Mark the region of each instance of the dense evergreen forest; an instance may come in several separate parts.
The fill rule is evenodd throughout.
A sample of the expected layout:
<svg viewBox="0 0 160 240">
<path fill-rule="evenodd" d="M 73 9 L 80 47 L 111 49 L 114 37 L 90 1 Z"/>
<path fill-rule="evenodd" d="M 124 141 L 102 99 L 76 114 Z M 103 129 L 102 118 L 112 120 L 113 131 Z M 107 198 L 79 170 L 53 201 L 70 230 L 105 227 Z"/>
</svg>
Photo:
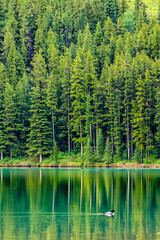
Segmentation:
<svg viewBox="0 0 160 240">
<path fill-rule="evenodd" d="M 155 154 L 158 159 L 160 155 L 160 6 L 156 16 L 152 17 L 146 14 L 146 5 L 139 0 L 134 0 L 134 7 L 130 8 L 125 0 L 0 0 L 0 142 L 1 160 L 6 156 L 14 157 L 27 155 L 37 157 L 42 163 L 43 157 L 49 157 L 58 160 L 58 152 L 81 153 L 82 158 L 89 163 L 96 161 L 113 162 L 115 158 L 121 160 L 125 154 L 130 161 L 135 155 L 137 160 L 143 162 L 143 158 L 149 159 L 150 153 Z"/>
</svg>

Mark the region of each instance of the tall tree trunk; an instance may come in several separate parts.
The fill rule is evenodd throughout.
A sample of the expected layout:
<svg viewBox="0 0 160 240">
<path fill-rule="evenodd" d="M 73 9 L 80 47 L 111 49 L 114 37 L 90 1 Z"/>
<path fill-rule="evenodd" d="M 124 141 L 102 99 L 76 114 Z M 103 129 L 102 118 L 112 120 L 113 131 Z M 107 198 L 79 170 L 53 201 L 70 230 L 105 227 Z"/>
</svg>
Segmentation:
<svg viewBox="0 0 160 240">
<path fill-rule="evenodd" d="M 10 150 L 10 160 L 12 160 L 12 150 Z"/>
<path fill-rule="evenodd" d="M 1 149 L 1 162 L 3 159 L 3 151 Z"/>
<path fill-rule="evenodd" d="M 93 131 L 93 140 L 94 148 L 94 152 L 96 152 L 96 139 L 94 138 L 96 138 L 94 129 Z"/>
<path fill-rule="evenodd" d="M 129 136 L 130 132 L 129 131 L 129 120 L 128 111 L 128 107 L 127 109 L 127 125 L 126 123 L 127 127 L 127 157 L 129 162 L 130 158 L 130 149 Z"/>
<path fill-rule="evenodd" d="M 83 159 L 83 147 L 82 136 L 82 132 L 81 119 L 80 122 L 80 131 L 81 145 L 81 156 Z"/>
<path fill-rule="evenodd" d="M 141 163 L 143 163 L 143 150 L 141 148 Z"/>
<path fill-rule="evenodd" d="M 55 146 L 55 131 L 54 118 L 54 114 L 52 109 L 52 124 L 53 138 L 53 146 Z"/>
<path fill-rule="evenodd" d="M 133 160 L 133 137 L 132 133 L 133 131 L 133 127 L 131 130 L 131 157 Z"/>
<path fill-rule="evenodd" d="M 147 148 L 148 146 L 146 144 L 146 160 L 148 160 L 148 152 Z"/>
<path fill-rule="evenodd" d="M 70 116 L 69 103 L 69 95 L 68 98 L 68 153 L 70 156 L 71 148 L 71 140 L 70 135 L 71 137 L 70 128 Z"/>
<path fill-rule="evenodd" d="M 112 151 L 112 160 L 113 162 L 114 149 L 114 144 L 113 131 L 111 137 L 111 141 L 112 145 L 111 143 Z"/>
<path fill-rule="evenodd" d="M 43 160 L 42 154 L 41 153 L 40 156 L 40 164 Z"/>
<path fill-rule="evenodd" d="M 92 138 L 92 124 L 90 122 L 90 138 Z"/>
<path fill-rule="evenodd" d="M 130 149 L 129 138 L 129 134 L 127 132 L 127 154 L 128 162 L 130 159 Z"/>
<path fill-rule="evenodd" d="M 96 154 L 98 158 L 98 122 L 96 118 Z"/>
</svg>

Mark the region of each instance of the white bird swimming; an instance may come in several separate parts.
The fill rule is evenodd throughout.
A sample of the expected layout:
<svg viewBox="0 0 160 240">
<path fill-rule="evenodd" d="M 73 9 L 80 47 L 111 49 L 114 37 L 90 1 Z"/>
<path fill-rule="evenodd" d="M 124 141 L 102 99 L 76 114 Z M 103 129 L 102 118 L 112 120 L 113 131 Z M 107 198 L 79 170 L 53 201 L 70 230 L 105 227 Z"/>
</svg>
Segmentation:
<svg viewBox="0 0 160 240">
<path fill-rule="evenodd" d="M 109 212 L 104 212 L 103 214 L 107 216 L 114 216 L 114 212 L 116 211 L 112 210 Z"/>
</svg>

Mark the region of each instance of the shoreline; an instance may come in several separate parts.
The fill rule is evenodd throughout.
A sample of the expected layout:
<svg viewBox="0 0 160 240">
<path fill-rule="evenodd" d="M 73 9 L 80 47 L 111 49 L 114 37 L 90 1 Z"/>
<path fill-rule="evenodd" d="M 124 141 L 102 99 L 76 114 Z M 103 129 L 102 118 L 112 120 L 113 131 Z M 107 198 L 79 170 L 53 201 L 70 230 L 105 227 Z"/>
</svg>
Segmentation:
<svg viewBox="0 0 160 240">
<path fill-rule="evenodd" d="M 83 168 L 81 169 L 89 168 L 112 169 L 160 169 L 160 164 L 147 164 L 129 163 L 117 163 L 105 165 L 95 165 L 85 166 L 81 166 L 81 164 L 61 164 L 27 164 L 23 163 L 17 164 L 12 163 L 14 164 L 0 164 L 0 168 L 36 168 L 53 168 L 57 169 L 66 168 L 72 169 L 70 168 Z"/>
</svg>

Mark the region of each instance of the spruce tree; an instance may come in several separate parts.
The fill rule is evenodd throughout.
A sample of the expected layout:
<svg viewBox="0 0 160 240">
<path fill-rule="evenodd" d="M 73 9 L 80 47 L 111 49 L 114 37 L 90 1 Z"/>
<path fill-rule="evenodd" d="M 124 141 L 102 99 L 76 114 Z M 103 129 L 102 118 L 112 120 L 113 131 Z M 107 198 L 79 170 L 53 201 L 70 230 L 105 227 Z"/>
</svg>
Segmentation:
<svg viewBox="0 0 160 240">
<path fill-rule="evenodd" d="M 19 81 L 16 87 L 16 104 L 15 102 L 16 108 L 16 131 L 18 143 L 19 152 L 21 156 L 25 154 L 26 148 L 27 139 L 29 123 L 28 118 L 29 120 L 29 108 L 30 104 L 29 93 L 29 86 L 28 77 L 25 73 L 23 77 L 20 81 Z"/>
<path fill-rule="evenodd" d="M 155 135 L 156 145 L 157 153 L 157 157 L 160 157 L 160 83 L 159 79 L 157 79 L 157 83 L 156 96 L 156 112 L 155 116 L 156 130 L 157 130 Z"/>
<path fill-rule="evenodd" d="M 105 121 L 108 127 L 107 128 L 107 132 L 110 137 L 111 141 L 112 157 L 113 160 L 114 150 L 114 122 L 115 104 L 115 93 L 114 88 L 113 71 L 111 67 L 108 74 L 109 75 L 107 80 L 106 87 L 106 100 L 105 102 L 106 114 L 104 114 L 105 116 Z"/>
<path fill-rule="evenodd" d="M 136 101 L 133 101 L 133 121 L 132 119 L 133 125 L 133 138 L 137 148 L 138 148 L 141 153 L 141 163 L 143 163 L 143 154 L 145 139 L 145 118 L 144 114 L 145 104 L 145 84 L 143 79 L 142 79 L 140 75 L 136 84 Z"/>
<path fill-rule="evenodd" d="M 89 136 L 88 135 L 87 140 L 84 150 L 84 159 L 85 157 L 84 165 L 87 165 L 85 166 L 92 164 L 94 160 L 93 149 L 92 151 L 91 140 Z"/>
<path fill-rule="evenodd" d="M 72 114 L 71 112 L 72 117 L 71 121 L 73 129 L 72 131 L 76 133 L 76 137 L 73 140 L 76 142 L 80 143 L 81 147 L 81 157 L 83 157 L 83 134 L 84 130 L 83 130 L 84 110 L 85 94 L 84 79 L 83 74 L 84 76 L 84 70 L 82 65 L 82 61 L 80 57 L 80 54 L 78 53 L 74 61 L 73 66 L 73 73 L 71 81 L 71 88 L 72 108 Z"/>
<path fill-rule="evenodd" d="M 112 21 L 110 17 L 108 17 L 104 25 L 104 42 L 105 44 L 109 44 L 111 41 L 111 37 L 115 37 L 115 30 L 114 23 Z"/>
<path fill-rule="evenodd" d="M 122 16 L 126 11 L 128 6 L 127 5 L 127 4 L 126 0 L 121 0 L 120 8 L 120 12 Z"/>
<path fill-rule="evenodd" d="M 103 134 L 101 129 L 99 127 L 98 134 L 98 147 L 97 145 L 98 159 L 100 161 L 102 161 L 103 156 L 104 152 L 104 139 Z"/>
<path fill-rule="evenodd" d="M 62 67 L 61 68 L 61 75 L 62 93 L 62 107 L 61 105 L 62 110 L 62 114 L 63 122 L 65 122 L 65 127 L 67 126 L 68 144 L 68 153 L 70 156 L 71 148 L 71 124 L 70 122 L 71 118 L 70 114 L 71 110 L 71 96 L 70 98 L 71 92 L 71 85 L 72 67 L 72 60 L 70 50 L 67 48 L 65 48 L 64 56 L 62 58 L 60 63 Z M 66 128 L 62 130 L 65 131 Z"/>
<path fill-rule="evenodd" d="M 109 141 L 109 136 L 106 141 L 105 149 L 103 158 L 103 162 L 107 163 L 108 164 L 112 163 L 113 161 L 111 147 L 111 145 Z"/>
<path fill-rule="evenodd" d="M 47 96 L 46 89 L 47 84 L 46 79 L 47 75 L 45 62 L 40 50 L 40 52 L 35 54 L 32 64 L 33 68 L 32 75 L 32 85 L 30 97 L 31 97 L 31 108 L 30 113 L 31 111 L 30 124 L 30 131 L 28 141 L 28 151 L 27 151 L 29 155 L 39 156 L 40 162 L 42 162 L 43 158 L 43 156 L 49 153 L 50 147 L 50 131 L 48 119 L 48 111 L 46 101 Z"/>
<path fill-rule="evenodd" d="M 87 53 L 87 55 L 86 62 L 84 70 L 85 83 L 86 99 L 87 102 L 86 103 L 87 110 L 86 113 L 86 133 L 90 135 L 90 136 L 92 140 L 92 136 L 93 118 L 93 99 L 94 87 L 96 79 L 96 74 L 94 66 L 94 60 L 89 50 Z"/>
<path fill-rule="evenodd" d="M 3 160 L 5 145 L 5 136 L 4 119 L 5 115 L 4 102 L 4 97 L 6 96 L 4 96 L 6 81 L 5 71 L 5 67 L 2 62 L 1 64 L 0 62 L 0 146 L 1 156 L 1 160 Z"/>
<path fill-rule="evenodd" d="M 116 22 L 117 18 L 117 15 L 116 2 L 115 0 L 107 0 L 105 4 L 105 9 L 107 17 L 109 16 L 112 20 L 114 22 Z"/>
<path fill-rule="evenodd" d="M 49 108 L 51 113 L 52 123 L 52 134 L 53 148 L 55 145 L 56 140 L 55 133 L 55 125 L 56 115 L 58 103 L 58 91 L 60 86 L 59 85 L 59 74 L 58 63 L 59 65 L 58 58 L 58 51 L 53 44 L 49 47 L 48 52 L 49 57 L 48 64 L 49 70 L 50 72 L 48 77 L 47 92 L 47 104 Z"/>
<path fill-rule="evenodd" d="M 16 127 L 16 117 L 15 98 L 15 92 L 12 86 L 7 82 L 5 87 L 4 100 L 4 107 L 5 111 L 4 118 L 5 138 L 4 137 L 5 143 L 5 145 L 10 155 L 10 159 L 12 160 L 12 157 L 17 155 L 17 150 L 18 146 L 17 146 Z"/>
</svg>

